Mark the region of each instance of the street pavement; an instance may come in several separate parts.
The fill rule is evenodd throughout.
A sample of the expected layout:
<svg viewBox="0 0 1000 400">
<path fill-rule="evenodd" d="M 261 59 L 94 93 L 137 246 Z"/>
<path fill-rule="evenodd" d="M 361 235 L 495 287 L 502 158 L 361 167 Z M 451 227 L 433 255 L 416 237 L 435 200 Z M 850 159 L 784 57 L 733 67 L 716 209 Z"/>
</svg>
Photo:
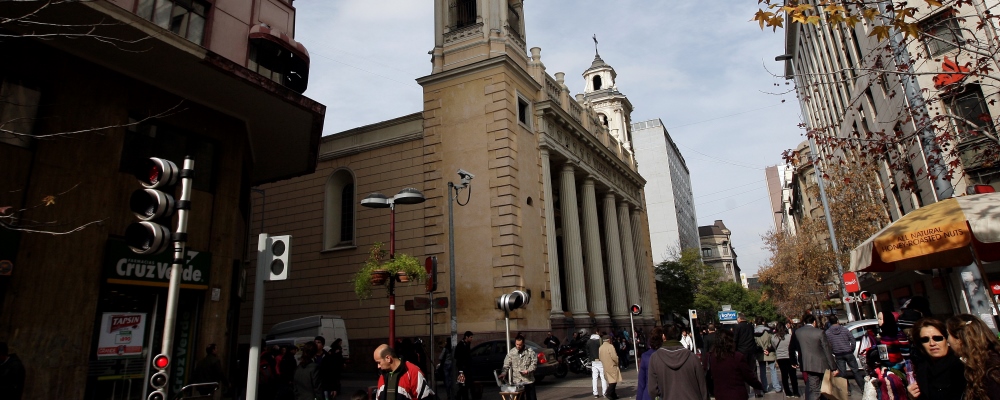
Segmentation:
<svg viewBox="0 0 1000 400">
<path fill-rule="evenodd" d="M 576 399 L 593 399 L 590 374 L 580 375 L 571 373 L 565 377 L 561 379 L 550 376 L 535 385 L 538 400 Z M 343 394 L 337 399 L 349 399 L 351 394 L 358 390 L 364 389 L 377 383 L 377 377 L 373 373 L 371 379 L 367 379 L 359 374 L 351 374 L 342 381 Z M 622 371 L 624 381 L 618 384 L 616 392 L 621 399 L 634 399 L 636 394 L 637 373 L 634 367 Z M 483 382 L 483 400 L 501 400 L 499 389 L 495 383 Z M 767 400 L 778 400 L 786 398 L 782 393 L 768 393 L 763 398 Z M 443 385 L 439 384 L 438 388 L 439 398 L 443 400 L 447 398 L 447 391 Z M 851 399 L 861 399 L 860 393 L 855 386 L 851 383 L 853 390 Z M 800 391 L 804 389 L 805 385 L 800 378 L 799 383 Z"/>
</svg>

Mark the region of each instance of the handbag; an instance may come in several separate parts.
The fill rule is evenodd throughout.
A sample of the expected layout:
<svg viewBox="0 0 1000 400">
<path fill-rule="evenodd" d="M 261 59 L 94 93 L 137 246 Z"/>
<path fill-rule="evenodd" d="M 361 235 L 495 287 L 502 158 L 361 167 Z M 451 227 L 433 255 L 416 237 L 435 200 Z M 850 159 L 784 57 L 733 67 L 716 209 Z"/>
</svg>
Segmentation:
<svg viewBox="0 0 1000 400">
<path fill-rule="evenodd" d="M 833 375 L 831 370 L 826 370 L 824 374 L 821 389 L 821 393 L 826 399 L 849 400 L 848 389 L 848 383 L 846 378 L 838 377 Z"/>
</svg>

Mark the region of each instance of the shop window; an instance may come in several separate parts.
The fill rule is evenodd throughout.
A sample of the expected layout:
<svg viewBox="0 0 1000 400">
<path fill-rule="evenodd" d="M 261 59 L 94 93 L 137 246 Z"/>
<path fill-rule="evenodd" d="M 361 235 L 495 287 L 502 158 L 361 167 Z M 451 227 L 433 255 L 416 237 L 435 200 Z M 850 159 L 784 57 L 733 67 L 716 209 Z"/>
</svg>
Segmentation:
<svg viewBox="0 0 1000 400">
<path fill-rule="evenodd" d="M 933 57 L 947 52 L 956 48 L 962 40 L 962 34 L 956 18 L 954 10 L 950 9 L 923 20 L 919 25 L 921 32 L 925 33 L 923 40 L 926 49 L 929 55 Z"/>
<path fill-rule="evenodd" d="M 187 39 L 192 42 L 200 45 L 203 39 L 205 24 L 210 5 L 207 1 L 195 0 L 138 0 L 136 11 L 137 15 L 153 22 L 157 25 Z"/>
<path fill-rule="evenodd" d="M 193 189 L 210 193 L 214 193 L 215 148 L 217 145 L 209 138 L 155 121 L 148 121 L 137 124 L 138 118 L 130 118 L 126 135 L 124 139 L 119 171 L 131 174 L 149 157 L 158 157 L 172 161 L 181 169 L 186 155 L 194 158 L 196 176 L 192 184 Z"/>
<path fill-rule="evenodd" d="M 324 232 L 324 249 L 334 249 L 344 247 L 354 247 L 355 231 L 355 206 L 357 202 L 355 198 L 355 181 L 350 169 L 339 169 L 328 178 L 325 189 Z"/>
<path fill-rule="evenodd" d="M 28 87 L 20 83 L 13 82 L 9 80 L 1 80 L 0 85 L 0 143 L 5 143 L 21 147 L 29 147 L 33 141 L 32 137 L 41 95 L 40 91 Z"/>
</svg>

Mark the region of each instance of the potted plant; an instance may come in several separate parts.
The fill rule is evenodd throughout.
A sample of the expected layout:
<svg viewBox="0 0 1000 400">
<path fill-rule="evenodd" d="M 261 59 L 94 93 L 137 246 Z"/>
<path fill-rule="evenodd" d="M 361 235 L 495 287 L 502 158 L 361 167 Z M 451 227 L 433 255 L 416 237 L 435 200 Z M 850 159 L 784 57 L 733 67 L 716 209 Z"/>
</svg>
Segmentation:
<svg viewBox="0 0 1000 400">
<path fill-rule="evenodd" d="M 373 245 L 370 251 L 369 256 L 362 268 L 357 272 L 353 280 L 357 296 L 362 300 L 371 297 L 371 287 L 384 284 L 389 279 L 396 279 L 401 282 L 408 282 L 412 280 L 425 280 L 428 274 L 415 257 L 400 253 L 396 254 L 394 258 L 389 258 L 388 251 L 383 249 L 383 243 L 379 242 Z"/>
</svg>

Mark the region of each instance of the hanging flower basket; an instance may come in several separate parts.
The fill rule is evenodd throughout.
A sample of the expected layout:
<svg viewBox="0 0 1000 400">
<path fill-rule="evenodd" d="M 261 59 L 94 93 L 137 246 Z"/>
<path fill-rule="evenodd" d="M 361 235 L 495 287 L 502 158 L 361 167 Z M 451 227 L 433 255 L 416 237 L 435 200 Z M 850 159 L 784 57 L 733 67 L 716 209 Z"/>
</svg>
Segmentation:
<svg viewBox="0 0 1000 400">
<path fill-rule="evenodd" d="M 390 275 L 388 271 L 384 270 L 375 270 L 371 272 L 370 279 L 371 285 L 375 286 L 379 286 L 384 285 L 387 281 Z"/>
<path fill-rule="evenodd" d="M 366 299 L 371 297 L 371 290 L 373 286 L 383 285 L 391 278 L 403 283 L 426 279 L 427 275 L 426 271 L 419 261 L 414 257 L 400 253 L 396 254 L 394 258 L 389 258 L 387 251 L 382 249 L 383 243 L 375 243 L 370 250 L 368 259 L 362 267 L 355 275 L 353 280 L 355 291 L 360 299 Z"/>
<path fill-rule="evenodd" d="M 410 281 L 410 278 L 408 274 L 404 271 L 401 271 L 397 272 L 396 277 L 397 281 L 402 283 L 406 283 Z"/>
</svg>

